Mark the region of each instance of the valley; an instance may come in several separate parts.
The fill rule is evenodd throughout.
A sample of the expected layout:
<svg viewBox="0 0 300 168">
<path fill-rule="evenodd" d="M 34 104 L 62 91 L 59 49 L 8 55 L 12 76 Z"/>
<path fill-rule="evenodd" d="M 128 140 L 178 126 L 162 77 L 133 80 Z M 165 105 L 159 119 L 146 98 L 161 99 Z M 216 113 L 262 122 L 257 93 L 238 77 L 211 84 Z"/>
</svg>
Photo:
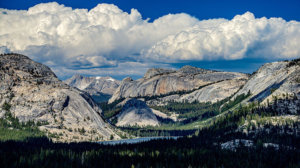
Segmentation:
<svg viewBox="0 0 300 168">
<path fill-rule="evenodd" d="M 0 0 L 0 168 L 251 168 L 300 168 L 300 0 L 273 1 L 229 0 L 198 1 L 194 0 L 176 1 L 136 1 L 112 0 L 92 1 L 78 0 L 74 1 L 58 0 L 52 1 L 38 0 L 32 1 Z"/>
<path fill-rule="evenodd" d="M 36 149 L 25 158 L 37 157 L 42 161 L 49 156 L 43 151 L 52 152 L 52 157 L 64 157 L 68 162 L 77 161 L 82 157 L 86 166 L 94 162 L 106 166 L 103 162 L 98 162 L 94 157 L 106 158 L 109 164 L 113 165 L 113 160 L 117 159 L 126 167 L 130 166 L 123 159 L 130 157 L 132 165 L 150 165 L 151 159 L 156 159 L 155 164 L 159 164 L 172 166 L 171 162 L 166 163 L 158 158 L 164 157 L 169 160 L 176 158 L 174 162 L 183 161 L 181 166 L 197 165 L 208 166 L 230 166 L 226 162 L 230 155 L 244 154 L 250 157 L 255 161 L 260 161 L 260 166 L 267 165 L 291 163 L 290 168 L 299 166 L 300 130 L 300 59 L 295 60 L 269 63 L 264 65 L 251 75 L 242 73 L 207 70 L 190 66 L 186 66 L 178 70 L 156 69 L 150 69 L 142 78 L 135 80 L 128 78 L 118 81 L 110 77 L 86 77 L 77 75 L 63 82 L 46 66 L 35 62 L 23 55 L 11 53 L 0 56 L 0 95 L 1 99 L 0 110 L 0 152 L 9 153 L 2 161 L 9 159 L 18 160 L 15 165 L 22 166 L 34 166 L 29 162 L 13 158 L 29 148 L 23 145 Z M 242 158 L 237 156 L 235 163 L 249 167 L 253 166 L 249 159 Z M 206 155 L 213 155 L 200 163 L 192 161 L 198 156 L 206 158 Z M 132 143 L 136 138 L 149 139 L 149 141 Z M 282 152 L 272 158 L 264 156 L 278 151 Z M 219 159 L 219 162 L 212 162 L 212 159 Z M 108 94 L 109 97 L 98 97 Z M 128 143 L 117 143 L 120 140 Z M 9 152 L 8 147 L 15 149 Z M 283 160 L 276 160 L 279 156 Z M 117 142 L 112 144 L 108 142 Z M 69 153 L 68 157 L 65 152 Z"/>
<path fill-rule="evenodd" d="M 293 122 L 298 122 L 300 89 L 298 81 L 300 72 L 298 60 L 269 63 L 264 65 L 256 72 L 251 75 L 233 72 L 225 72 L 203 69 L 190 66 L 185 66 L 178 70 L 160 69 L 149 69 L 143 77 L 135 81 L 129 78 L 119 81 L 110 77 L 87 77 L 76 75 L 62 83 L 56 77 L 47 67 L 33 62 L 24 56 L 16 54 L 10 54 L 1 56 L 2 79 L 10 82 L 2 83 L 2 108 L 1 115 L 5 116 L 8 111 L 21 122 L 43 123 L 37 128 L 56 141 L 74 141 L 101 140 L 103 132 L 112 132 L 106 136 L 106 140 L 128 137 L 155 136 L 183 136 L 192 135 L 199 130 L 213 126 L 216 121 L 240 109 L 250 106 L 248 111 L 263 109 L 281 108 L 282 114 L 275 115 L 285 121 L 293 117 Z M 271 116 L 260 117 L 268 122 L 274 122 Z M 22 65 L 16 61 L 22 59 L 28 62 Z M 247 124 L 259 122 L 257 118 L 252 122 L 247 120 Z M 101 133 L 97 137 L 97 126 Z M 95 127 L 91 129 L 87 129 L 86 125 Z M 76 119 L 77 127 L 72 124 Z M 98 98 L 107 94 L 110 98 L 106 97 Z M 26 94 L 29 87 L 32 91 Z M 34 101 L 38 106 L 32 106 Z M 49 89 L 53 90 L 50 95 Z M 100 126 L 98 122 L 103 122 Z M 96 115 L 94 119 L 92 115 Z"/>
</svg>

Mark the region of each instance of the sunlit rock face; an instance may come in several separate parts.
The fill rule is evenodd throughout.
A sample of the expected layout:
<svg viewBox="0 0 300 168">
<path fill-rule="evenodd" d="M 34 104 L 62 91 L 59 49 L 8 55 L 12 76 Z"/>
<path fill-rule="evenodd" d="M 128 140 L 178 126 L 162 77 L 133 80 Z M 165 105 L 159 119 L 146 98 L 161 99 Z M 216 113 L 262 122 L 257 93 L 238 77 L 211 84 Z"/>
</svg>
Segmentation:
<svg viewBox="0 0 300 168">
<path fill-rule="evenodd" d="M 220 99 L 225 98 L 235 93 L 245 82 L 248 78 L 248 75 L 240 73 L 232 72 L 223 72 L 208 70 L 189 66 L 185 66 L 178 70 L 156 69 L 149 69 L 142 79 L 135 80 L 128 80 L 128 78 L 124 79 L 109 101 L 111 103 L 121 98 L 136 97 L 156 96 L 163 95 L 176 95 L 176 92 L 192 92 L 194 93 L 185 94 L 175 99 L 182 100 L 188 99 L 186 100 L 191 101 L 197 100 L 202 101 L 216 101 Z M 223 90 L 221 85 L 225 88 Z"/>
<path fill-rule="evenodd" d="M 274 62 L 265 64 L 255 72 L 243 87 L 236 95 L 244 93 L 251 92 L 251 95 L 248 101 L 262 101 L 262 103 L 267 103 L 267 101 L 271 102 L 276 98 L 291 98 L 295 96 L 300 98 L 300 65 L 299 61 L 294 61 Z"/>
<path fill-rule="evenodd" d="M 64 81 L 66 83 L 71 86 L 75 87 L 88 93 L 97 102 L 104 102 L 109 100 L 115 91 L 119 86 L 121 82 L 121 81 L 114 79 L 110 77 L 87 77 L 80 75 L 77 74 Z"/>
<path fill-rule="evenodd" d="M 146 126 L 148 125 L 155 126 L 159 125 L 159 122 L 156 117 L 152 110 L 152 109 L 149 108 L 144 101 L 139 100 L 135 99 L 131 99 L 127 101 L 123 107 L 121 113 L 117 116 L 117 120 L 118 120 L 116 125 L 119 126 Z"/>
<path fill-rule="evenodd" d="M 195 90 L 190 93 L 183 94 L 179 95 L 180 94 L 175 94 L 147 101 L 147 104 L 152 105 L 163 105 L 171 101 L 180 102 L 189 102 L 189 103 L 197 101 L 200 102 L 209 102 L 214 103 L 218 101 L 220 101 L 231 96 L 237 92 L 246 82 L 246 79 L 231 79 L 233 80 L 229 80 L 221 81 L 216 83 L 210 84 L 200 89 Z"/>
<path fill-rule="evenodd" d="M 15 54 L 0 55 L 0 113 L 2 117 L 8 110 L 2 108 L 4 103 L 11 104 L 9 111 L 22 122 L 30 121 L 45 123 L 39 127 L 42 130 L 47 132 L 47 135 L 54 134 L 59 137 L 52 139 L 58 141 L 77 141 L 100 140 L 109 139 L 112 134 L 115 138 L 119 138 L 111 126 L 105 122 L 100 116 L 101 110 L 97 104 L 93 101 L 89 95 L 79 90 L 69 86 L 58 79 L 52 71 L 46 66 L 31 60 L 26 56 Z"/>
</svg>

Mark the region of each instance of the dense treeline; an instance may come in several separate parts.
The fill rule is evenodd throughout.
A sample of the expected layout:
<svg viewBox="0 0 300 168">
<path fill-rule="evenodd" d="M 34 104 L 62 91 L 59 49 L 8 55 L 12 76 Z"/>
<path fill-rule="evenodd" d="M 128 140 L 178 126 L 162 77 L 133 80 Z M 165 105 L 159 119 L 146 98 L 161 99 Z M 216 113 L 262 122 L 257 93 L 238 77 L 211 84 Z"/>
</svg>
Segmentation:
<svg viewBox="0 0 300 168">
<path fill-rule="evenodd" d="M 275 97 L 275 99 L 270 105 L 269 101 L 268 104 L 266 106 L 262 106 L 258 104 L 256 108 L 251 111 L 251 113 L 256 113 L 261 116 L 276 116 L 285 115 L 289 114 L 300 115 L 300 111 L 299 106 L 300 108 L 300 102 L 295 94 L 294 96 L 293 94 L 292 99 L 288 97 L 291 96 L 287 94 L 286 93 L 285 98 L 279 98 Z M 288 107 L 290 106 L 294 106 L 295 109 L 292 108 L 294 107 Z M 291 109 L 293 109 L 293 113 L 291 110 Z M 298 107 L 298 111 L 296 108 Z"/>
<path fill-rule="evenodd" d="M 230 111 L 227 113 L 214 119 L 209 127 L 210 131 L 215 130 L 222 132 L 225 132 L 235 130 L 240 126 L 245 123 L 245 120 L 252 121 L 250 120 L 255 120 L 256 123 L 260 125 L 259 120 L 263 120 L 265 124 L 263 126 L 271 128 L 271 127 L 275 127 L 273 126 L 268 125 L 272 122 L 270 122 L 270 117 L 285 115 L 292 114 L 288 108 L 278 111 L 279 110 L 278 106 L 282 103 L 278 103 L 281 101 L 275 100 L 273 104 L 269 104 L 266 106 L 261 106 L 257 103 L 253 102 L 246 106 L 242 106 L 240 105 L 236 110 L 232 111 Z M 281 127 L 288 126 L 288 124 L 294 125 L 292 126 L 298 128 L 300 128 L 299 122 L 287 119 L 284 125 L 281 125 Z M 300 115 L 299 111 L 298 113 L 294 114 L 295 115 Z M 290 123 L 286 122 L 289 121 Z"/>
<path fill-rule="evenodd" d="M 1 141 L 12 140 L 24 140 L 29 137 L 41 137 L 45 136 L 43 132 L 41 132 L 37 127 L 47 123 L 36 122 L 36 123 L 32 121 L 25 122 L 21 122 L 15 117 L 12 114 L 9 110 L 10 109 L 10 105 L 8 103 L 4 103 L 3 107 L 6 111 L 4 115 L 0 120 L 0 139 Z"/>
<path fill-rule="evenodd" d="M 104 102 L 100 103 L 99 104 L 102 110 L 102 115 L 104 118 L 105 119 L 109 119 L 113 117 L 119 113 L 121 112 L 122 107 L 118 106 L 117 105 L 125 99 L 119 99 L 119 100 L 112 102 L 114 103 L 108 104 L 108 102 Z"/>
<path fill-rule="evenodd" d="M 300 58 L 297 59 L 296 59 L 289 61 L 289 62 L 287 66 L 288 67 L 295 66 L 296 65 L 300 66 Z"/>
<path fill-rule="evenodd" d="M 160 128 L 155 129 L 151 127 L 147 128 L 147 127 L 142 128 L 140 127 L 119 127 L 121 130 L 126 132 L 132 135 L 140 137 L 144 137 L 161 136 L 183 136 L 192 135 L 198 130 L 175 130 L 177 129 L 172 130 L 168 130 L 158 129 Z"/>
<path fill-rule="evenodd" d="M 112 103 L 108 104 L 108 102 L 103 102 L 99 103 L 100 106 L 103 111 L 103 117 L 106 119 L 110 119 L 116 115 L 121 112 L 121 107 L 116 105 L 118 104 L 124 100 L 126 98 L 122 98 L 118 100 L 117 100 Z M 221 81 L 214 82 L 204 85 L 192 90 L 186 90 L 170 92 L 166 94 L 156 95 L 150 96 L 134 97 L 137 99 L 141 98 L 145 101 L 151 100 L 168 96 L 176 94 L 181 95 L 191 93 L 196 90 L 198 90 L 207 86 L 224 81 L 225 80 L 221 80 Z M 222 101 L 223 103 L 230 99 L 227 99 Z M 206 104 L 206 106 L 210 106 L 212 104 L 208 103 L 210 104 Z M 195 102 L 192 104 L 194 104 L 199 102 Z M 193 108 L 192 106 L 190 109 Z"/>
<path fill-rule="evenodd" d="M 127 145 L 126 144 L 113 146 L 107 145 L 102 145 L 94 143 L 73 143 L 69 144 L 63 143 L 53 143 L 44 138 L 32 139 L 28 139 L 27 141 L 19 142 L 14 141 L 0 142 L 0 164 L 4 167 L 190 167 L 241 167 L 245 168 L 250 167 L 300 167 L 300 151 L 294 148 L 282 146 L 277 150 L 273 148 L 263 148 L 261 144 L 264 140 L 266 136 L 256 136 L 254 140 L 255 144 L 252 148 L 240 147 L 235 151 L 221 149 L 218 144 L 224 141 L 234 138 L 249 138 L 248 135 L 240 133 L 232 133 L 229 135 L 223 134 L 223 138 L 217 138 L 216 133 L 206 129 L 200 131 L 198 136 L 188 138 L 184 138 L 176 140 L 156 140 L 144 143 Z M 299 147 L 300 139 L 292 136 L 288 139 L 294 147 Z M 277 138 L 279 143 L 287 138 L 277 134 L 273 134 L 268 138 Z"/>
<path fill-rule="evenodd" d="M 209 102 L 207 103 L 200 103 L 196 101 L 191 103 L 186 102 L 180 103 L 182 102 L 169 102 L 167 105 L 163 106 L 150 106 L 153 108 L 164 113 L 168 114 L 172 112 L 179 114 L 178 118 L 182 118 L 189 119 L 196 117 L 197 118 L 207 118 L 211 116 L 213 116 L 219 113 L 219 107 L 225 102 L 218 102 L 213 104 Z"/>
<path fill-rule="evenodd" d="M 24 141 L 12 141 L 0 142 L 0 164 L 4 167 L 231 167 L 241 167 L 245 168 L 250 167 L 300 167 L 300 139 L 296 132 L 292 134 L 288 129 L 290 128 L 284 128 L 280 125 L 265 125 L 268 129 L 264 129 L 252 132 L 245 133 L 241 131 L 236 131 L 241 126 L 243 119 L 255 119 L 255 116 L 262 115 L 260 117 L 278 115 L 271 111 L 274 104 L 267 106 L 264 115 L 254 102 L 249 105 L 244 107 L 240 106 L 235 110 L 226 114 L 216 118 L 210 126 L 197 131 L 194 136 L 180 138 L 176 140 L 172 139 L 167 140 L 161 139 L 138 144 L 106 145 L 102 145 L 95 143 L 53 143 L 46 138 L 38 138 L 28 139 Z M 253 141 L 253 147 L 248 147 L 238 146 L 235 150 L 227 149 L 222 149 L 220 144 L 230 141 L 236 139 L 245 139 Z M 263 147 L 263 143 L 276 143 L 280 148 L 268 147 Z M 299 128 L 300 124 L 294 121 L 293 126 Z"/>
<path fill-rule="evenodd" d="M 138 136 L 161 136 L 184 135 L 194 134 L 194 136 L 188 136 L 177 139 L 160 139 L 137 144 L 107 145 L 103 145 L 96 143 L 54 143 L 50 141 L 38 131 L 37 126 L 47 123 L 35 123 L 33 122 L 21 123 L 9 112 L 10 104 L 5 104 L 2 108 L 8 111 L 0 121 L 1 130 L 12 131 L 18 130 L 24 132 L 31 132 L 34 134 L 15 138 L 10 137 L 13 141 L 6 139 L 1 139 L 0 144 L 0 161 L 1 167 L 113 167 L 223 167 L 241 167 L 245 168 L 250 167 L 287 167 L 296 168 L 300 167 L 300 138 L 299 136 L 300 124 L 299 120 L 284 120 L 283 124 L 278 124 L 267 121 L 275 117 L 290 114 L 299 116 L 299 112 L 295 113 L 288 108 L 284 108 L 283 104 L 297 102 L 297 97 L 292 100 L 286 99 L 276 99 L 273 103 L 266 106 L 261 106 L 256 101 L 246 106 L 236 105 L 248 96 L 243 95 L 228 103 L 228 106 L 238 106 L 232 110 L 226 110 L 227 112 L 220 115 L 211 120 L 207 127 L 197 130 L 159 130 L 148 127 L 142 128 L 121 128 L 125 131 Z M 233 149 L 221 149 L 222 144 L 235 139 L 242 139 L 252 141 L 253 145 L 249 147 L 245 147 L 241 145 Z M 264 143 L 270 143 L 278 145 L 278 149 L 274 147 L 264 147 Z M 190 103 L 190 107 L 196 107 L 200 110 L 196 103 Z M 172 108 L 185 109 L 186 107 L 175 106 Z M 254 119 L 255 123 L 252 127 L 251 123 Z M 182 114 L 190 113 L 183 110 Z M 222 106 L 218 106 L 219 110 Z"/>
<path fill-rule="evenodd" d="M 214 103 L 208 102 L 205 103 L 196 101 L 189 103 L 191 102 L 168 102 L 168 104 L 164 106 L 152 106 L 152 108 L 165 113 L 168 114 L 171 112 L 175 112 L 175 113 L 179 114 L 178 118 L 186 119 L 182 123 L 185 124 L 198 120 L 203 120 L 217 115 L 235 106 L 251 95 L 250 91 L 246 94 L 242 94 L 236 97 L 233 100 L 229 100 L 232 98 L 230 97 Z"/>
<path fill-rule="evenodd" d="M 214 103 L 209 102 L 201 103 L 197 101 L 191 102 L 176 102 L 172 101 L 168 102 L 166 106 L 152 106 L 150 107 L 157 110 L 170 115 L 172 111 L 177 114 L 180 121 L 175 122 L 171 119 L 167 119 L 157 116 L 158 120 L 163 124 L 164 128 L 160 130 L 151 128 L 146 130 L 147 129 L 139 129 L 143 132 L 141 133 L 134 129 L 132 130 L 124 129 L 135 135 L 146 136 L 174 135 L 173 133 L 166 131 L 165 126 L 169 130 L 173 128 L 175 130 L 177 126 L 181 126 L 196 121 L 201 121 L 210 118 L 219 114 L 235 106 L 241 102 L 245 99 L 251 95 L 250 90 L 247 94 L 243 94 L 239 95 L 232 100 L 230 99 L 233 97 L 229 97 L 222 100 Z M 117 105 L 125 99 L 121 99 L 109 104 L 106 102 L 100 103 L 101 109 L 103 110 L 102 115 L 107 121 L 114 125 L 117 122 L 116 115 L 120 113 L 123 107 Z M 149 100 L 158 98 L 162 95 L 158 95 L 160 96 L 143 97 L 145 100 Z M 175 93 L 178 94 L 183 94 L 187 91 L 180 91 Z M 185 133 L 177 135 L 178 136 L 185 135 Z M 175 94 L 173 92 L 169 94 Z"/>
<path fill-rule="evenodd" d="M 221 111 L 222 112 L 223 112 L 230 109 L 240 103 L 252 94 L 251 93 L 249 90 L 247 94 L 246 94 L 243 93 L 243 94 L 236 96 L 233 100 L 229 100 L 227 103 L 222 106 Z"/>
</svg>

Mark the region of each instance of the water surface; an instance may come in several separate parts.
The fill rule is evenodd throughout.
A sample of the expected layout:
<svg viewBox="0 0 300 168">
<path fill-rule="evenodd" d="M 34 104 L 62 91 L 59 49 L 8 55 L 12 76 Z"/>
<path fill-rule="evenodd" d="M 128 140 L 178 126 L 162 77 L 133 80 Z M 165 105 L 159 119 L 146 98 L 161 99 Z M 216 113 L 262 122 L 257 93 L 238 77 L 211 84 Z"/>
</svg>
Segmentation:
<svg viewBox="0 0 300 168">
<path fill-rule="evenodd" d="M 138 143 L 145 142 L 153 140 L 164 139 L 177 139 L 180 137 L 178 136 L 173 136 L 171 137 L 144 137 L 132 139 L 126 139 L 118 140 L 106 141 L 98 142 L 101 144 L 106 145 L 110 145 L 127 144 L 134 144 Z"/>
</svg>

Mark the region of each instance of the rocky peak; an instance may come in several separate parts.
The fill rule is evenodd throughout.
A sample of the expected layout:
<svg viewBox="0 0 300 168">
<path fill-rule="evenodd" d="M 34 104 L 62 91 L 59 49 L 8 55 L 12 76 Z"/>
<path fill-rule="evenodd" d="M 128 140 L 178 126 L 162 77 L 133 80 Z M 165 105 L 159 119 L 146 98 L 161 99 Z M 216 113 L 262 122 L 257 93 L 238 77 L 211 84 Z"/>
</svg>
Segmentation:
<svg viewBox="0 0 300 168">
<path fill-rule="evenodd" d="M 88 77 L 85 77 L 79 74 L 76 74 L 74 75 L 70 78 L 64 81 L 65 83 L 69 85 L 77 88 L 81 90 L 83 90 L 91 84 L 93 80 Z"/>
<path fill-rule="evenodd" d="M 72 76 L 71 79 L 83 79 L 85 77 L 79 74 L 76 74 Z"/>
<path fill-rule="evenodd" d="M 122 80 L 124 82 L 129 82 L 134 80 L 130 77 L 127 77 Z"/>
<path fill-rule="evenodd" d="M 159 125 L 157 118 L 151 109 L 147 106 L 145 102 L 137 99 L 131 99 L 127 101 L 123 107 L 121 112 L 117 117 L 118 121 L 116 125 L 119 126 L 132 126 L 136 125 L 143 126 L 150 125 L 154 126 Z"/>
<path fill-rule="evenodd" d="M 237 79 L 246 80 L 249 78 L 246 74 L 231 72 L 221 72 L 203 69 L 190 66 L 185 66 L 180 69 L 176 71 L 175 70 L 156 68 L 149 69 L 143 78 L 134 81 L 130 78 L 124 79 L 122 83 L 114 93 L 109 101 L 111 103 L 121 98 L 154 96 L 155 95 L 165 95 L 173 92 L 184 91 L 190 91 L 195 90 L 200 87 L 211 84 L 220 82 L 226 80 L 233 80 Z M 232 82 L 237 84 L 239 89 L 241 83 L 239 82 Z M 235 90 L 235 86 L 233 90 Z"/>
<path fill-rule="evenodd" d="M 56 75 L 52 72 L 50 68 L 46 66 L 36 62 L 34 62 L 31 60 L 26 56 L 19 54 L 5 54 L 0 56 L 0 66 L 1 70 L 10 70 L 27 72 L 29 74 L 36 77 L 56 77 Z"/>
<path fill-rule="evenodd" d="M 251 92 L 251 96 L 249 97 L 249 101 L 262 101 L 262 103 L 266 103 L 268 101 L 272 101 L 275 97 L 279 98 L 283 95 L 289 94 L 294 95 L 292 94 L 300 95 L 299 85 L 300 77 L 299 79 L 300 70 L 300 66 L 294 66 L 296 61 L 294 60 L 292 61 L 286 61 L 267 63 L 260 67 L 251 77 L 243 87 L 239 91 L 236 95 L 245 94 L 249 91 Z"/>
<path fill-rule="evenodd" d="M 150 69 L 145 73 L 144 78 L 147 79 L 151 78 L 158 75 L 167 74 L 177 72 L 174 70 L 169 69 L 157 68 L 152 68 Z"/>
<path fill-rule="evenodd" d="M 184 66 L 178 70 L 178 72 L 186 74 L 199 74 L 204 73 L 215 72 L 213 71 L 204 69 L 191 66 L 187 65 L 185 66 Z"/>
<path fill-rule="evenodd" d="M 149 79 L 155 76 L 159 75 L 163 75 L 173 73 L 181 73 L 190 75 L 201 74 L 205 73 L 216 72 L 216 71 L 209 70 L 195 67 L 187 65 L 185 66 L 184 66 L 178 70 L 176 72 L 176 70 L 160 68 L 152 68 L 147 71 L 144 76 L 144 79 Z"/>
<path fill-rule="evenodd" d="M 119 138 L 109 124 L 104 121 L 99 114 L 101 113 L 100 107 L 95 103 L 91 97 L 84 92 L 69 86 L 58 79 L 49 67 L 36 62 L 23 55 L 17 54 L 5 54 L 0 56 L 0 118 L 7 112 L 10 112 L 22 122 L 31 121 L 46 123 L 39 127 L 42 131 L 47 131 L 49 135 L 52 134 L 62 135 L 52 139 L 58 141 L 87 141 L 94 137 L 94 140 L 101 140 L 109 139 L 112 134 L 115 138 Z M 11 105 L 9 110 L 3 108 L 4 103 Z M 83 134 L 75 130 L 83 129 L 87 132 Z"/>
<path fill-rule="evenodd" d="M 118 87 L 119 86 L 121 82 L 120 81 L 107 76 L 108 77 L 99 77 L 101 76 L 93 77 L 88 77 L 77 74 L 66 80 L 64 82 L 71 86 L 75 87 L 86 92 L 93 97 L 95 101 L 100 102 L 107 101 Z"/>
</svg>

